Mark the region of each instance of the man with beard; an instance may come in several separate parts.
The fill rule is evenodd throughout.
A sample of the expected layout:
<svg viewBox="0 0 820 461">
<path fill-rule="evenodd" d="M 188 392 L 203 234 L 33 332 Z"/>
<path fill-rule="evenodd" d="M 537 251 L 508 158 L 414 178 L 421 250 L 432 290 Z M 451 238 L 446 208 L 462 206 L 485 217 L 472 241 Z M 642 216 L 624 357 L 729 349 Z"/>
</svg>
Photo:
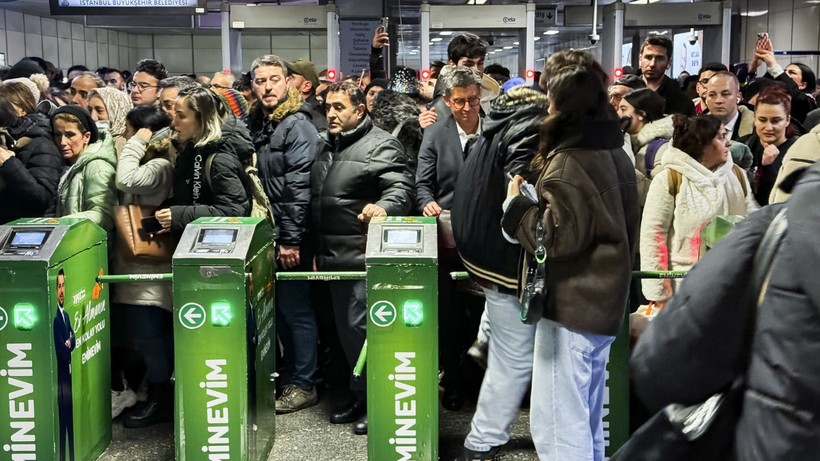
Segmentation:
<svg viewBox="0 0 820 461">
<path fill-rule="evenodd" d="M 281 271 L 311 271 L 313 255 L 307 242 L 310 196 L 310 176 L 312 163 L 320 145 L 318 134 L 312 122 L 310 108 L 302 100 L 302 96 L 297 88 L 289 86 L 289 74 L 287 64 L 277 55 L 264 55 L 252 63 L 251 76 L 252 87 L 257 103 L 247 119 L 258 157 L 260 177 L 271 204 L 279 231 L 277 242 L 277 268 Z M 310 285 L 308 281 L 277 281 L 277 317 L 284 320 L 279 332 L 285 343 L 290 380 L 275 405 L 277 413 L 291 413 L 311 406 L 319 402 L 313 377 L 316 370 L 318 330 L 315 315 L 310 304 Z"/>
</svg>

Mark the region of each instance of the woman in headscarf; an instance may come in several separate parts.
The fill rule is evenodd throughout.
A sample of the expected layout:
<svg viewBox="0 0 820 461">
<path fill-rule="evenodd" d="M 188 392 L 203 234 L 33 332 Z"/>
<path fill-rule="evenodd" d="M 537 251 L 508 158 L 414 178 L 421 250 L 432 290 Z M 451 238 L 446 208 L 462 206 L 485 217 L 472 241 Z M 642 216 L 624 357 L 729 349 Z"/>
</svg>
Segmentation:
<svg viewBox="0 0 820 461">
<path fill-rule="evenodd" d="M 133 105 L 127 94 L 114 88 L 108 87 L 93 89 L 89 95 L 89 110 L 100 131 L 106 132 L 112 136 L 118 157 L 121 154 L 126 142 L 125 134 L 126 124 L 126 116 Z"/>
</svg>

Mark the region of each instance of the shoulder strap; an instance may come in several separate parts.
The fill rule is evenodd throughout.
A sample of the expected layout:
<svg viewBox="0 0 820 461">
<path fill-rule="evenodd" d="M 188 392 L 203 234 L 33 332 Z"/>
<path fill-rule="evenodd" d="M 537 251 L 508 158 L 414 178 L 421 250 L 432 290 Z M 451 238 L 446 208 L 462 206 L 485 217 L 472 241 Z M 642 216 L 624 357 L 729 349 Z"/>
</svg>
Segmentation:
<svg viewBox="0 0 820 461">
<path fill-rule="evenodd" d="M 206 159 L 204 168 L 205 170 L 204 172 L 207 185 L 212 191 L 212 184 L 211 169 L 214 159 L 217 154 L 216 153 L 211 155 Z"/>
<path fill-rule="evenodd" d="M 676 170 L 668 167 L 668 181 L 669 193 L 673 198 L 677 196 L 682 182 L 682 174 Z"/>
<path fill-rule="evenodd" d="M 647 146 L 647 150 L 645 154 L 645 168 L 648 176 L 654 168 L 654 166 L 656 155 L 662 145 L 668 141 L 667 139 L 662 137 L 658 137 L 649 142 Z"/>
<path fill-rule="evenodd" d="M 764 299 L 773 261 L 780 246 L 788 226 L 788 222 L 786 214 L 787 208 L 784 207 L 775 217 L 769 225 L 764 235 L 760 245 L 756 251 L 753 262 L 752 279 L 754 290 L 759 293 L 757 304 L 758 310 Z"/>
<path fill-rule="evenodd" d="M 741 185 L 743 192 L 744 198 L 747 194 L 747 184 L 745 179 L 746 175 L 743 169 L 736 164 L 732 164 L 732 170 L 734 174 L 737 178 Z"/>
<path fill-rule="evenodd" d="M 33 140 L 29 137 L 23 136 L 16 141 L 15 146 L 18 149 L 23 147 L 27 145 Z"/>
</svg>

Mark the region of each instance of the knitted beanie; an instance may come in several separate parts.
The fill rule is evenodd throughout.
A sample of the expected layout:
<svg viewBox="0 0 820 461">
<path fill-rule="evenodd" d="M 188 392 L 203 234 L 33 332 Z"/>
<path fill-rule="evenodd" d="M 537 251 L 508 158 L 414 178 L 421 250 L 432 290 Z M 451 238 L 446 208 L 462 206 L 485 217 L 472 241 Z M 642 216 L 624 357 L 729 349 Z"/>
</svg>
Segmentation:
<svg viewBox="0 0 820 461">
<path fill-rule="evenodd" d="M 236 117 L 243 119 L 247 116 L 249 108 L 249 104 L 243 95 L 236 90 L 228 88 L 222 88 L 214 90 L 225 102 L 228 107 L 229 107 Z"/>
<path fill-rule="evenodd" d="M 90 138 L 89 143 L 92 144 L 99 139 L 99 131 L 90 113 L 84 109 L 76 105 L 66 105 L 58 108 L 52 115 L 52 121 L 58 114 L 66 113 L 76 117 L 81 123 L 86 132 L 90 132 Z"/>
<path fill-rule="evenodd" d="M 32 94 L 35 100 L 35 104 L 40 101 L 41 93 L 37 85 L 33 81 L 28 78 L 24 77 L 14 78 L 5 80 L 1 83 L 4 85 L 11 83 L 21 83 L 25 85 Z"/>
</svg>

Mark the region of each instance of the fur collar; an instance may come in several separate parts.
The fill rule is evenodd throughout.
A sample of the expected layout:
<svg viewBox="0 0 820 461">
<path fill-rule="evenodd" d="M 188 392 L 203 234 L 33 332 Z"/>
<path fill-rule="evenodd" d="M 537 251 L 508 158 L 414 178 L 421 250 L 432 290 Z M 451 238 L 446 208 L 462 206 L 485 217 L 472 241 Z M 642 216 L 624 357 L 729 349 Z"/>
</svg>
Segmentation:
<svg viewBox="0 0 820 461">
<path fill-rule="evenodd" d="M 671 139 L 673 135 L 673 125 L 672 116 L 670 115 L 646 124 L 637 135 L 631 136 L 633 151 L 636 152 L 656 138 L 662 138 Z"/>
<path fill-rule="evenodd" d="M 297 88 L 289 87 L 286 99 L 281 103 L 268 115 L 268 119 L 275 122 L 279 122 L 289 115 L 298 112 L 302 106 L 303 102 L 301 96 L 301 94 Z"/>
<path fill-rule="evenodd" d="M 738 121 L 736 122 L 740 126 L 735 130 L 740 138 L 747 136 L 754 133 L 754 112 L 746 107 L 739 104 L 738 108 L 739 114 Z"/>
</svg>

